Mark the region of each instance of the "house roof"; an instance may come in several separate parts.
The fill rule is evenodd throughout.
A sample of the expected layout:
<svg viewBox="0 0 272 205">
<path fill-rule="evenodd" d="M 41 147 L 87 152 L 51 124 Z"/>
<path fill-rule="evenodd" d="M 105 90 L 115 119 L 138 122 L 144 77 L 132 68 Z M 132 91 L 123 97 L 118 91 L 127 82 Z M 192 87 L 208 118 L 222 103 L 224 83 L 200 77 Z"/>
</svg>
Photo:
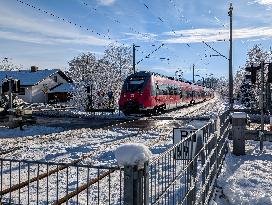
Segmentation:
<svg viewBox="0 0 272 205">
<path fill-rule="evenodd" d="M 63 72 L 57 69 L 47 70 L 39 70 L 35 72 L 31 72 L 30 70 L 10 71 L 0 71 L 0 82 L 6 78 L 6 77 L 10 78 L 9 77 L 16 79 L 19 79 L 22 86 L 30 86 L 38 84 L 40 82 L 46 78 L 53 75 L 53 74 L 58 73 L 65 79 L 69 82 L 70 80 Z"/>
<path fill-rule="evenodd" d="M 58 93 L 71 92 L 75 91 L 74 84 L 72 83 L 63 83 L 65 84 L 61 84 L 55 87 L 48 92 L 50 93 Z"/>
</svg>

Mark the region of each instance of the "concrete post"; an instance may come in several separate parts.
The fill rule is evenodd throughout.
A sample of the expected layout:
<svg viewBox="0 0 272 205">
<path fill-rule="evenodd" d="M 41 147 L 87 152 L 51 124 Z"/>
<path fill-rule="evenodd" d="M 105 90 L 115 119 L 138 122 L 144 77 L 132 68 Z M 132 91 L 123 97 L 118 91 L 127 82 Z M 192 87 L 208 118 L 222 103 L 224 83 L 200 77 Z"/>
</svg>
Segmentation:
<svg viewBox="0 0 272 205">
<path fill-rule="evenodd" d="M 244 133 L 246 129 L 246 120 L 247 116 L 246 113 L 240 112 L 234 112 L 232 115 L 232 128 L 233 146 L 233 154 L 237 155 L 237 156 L 241 155 L 245 155 L 245 137 Z"/>
<path fill-rule="evenodd" d="M 148 165 L 146 162 L 145 167 L 141 169 L 140 170 L 138 166 L 125 166 L 124 169 L 124 204 L 127 205 L 139 205 L 148 204 L 149 198 L 149 192 L 148 194 L 149 189 L 148 184 L 149 186 L 148 177 Z"/>
</svg>

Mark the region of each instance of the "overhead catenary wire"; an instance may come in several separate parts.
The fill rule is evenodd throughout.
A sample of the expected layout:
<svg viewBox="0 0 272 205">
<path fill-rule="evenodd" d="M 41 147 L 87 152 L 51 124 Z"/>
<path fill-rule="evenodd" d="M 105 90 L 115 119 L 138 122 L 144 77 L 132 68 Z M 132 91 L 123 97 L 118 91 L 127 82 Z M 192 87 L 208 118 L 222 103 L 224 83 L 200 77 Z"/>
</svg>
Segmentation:
<svg viewBox="0 0 272 205">
<path fill-rule="evenodd" d="M 143 61 L 145 59 L 149 57 L 154 53 L 164 46 L 164 44 L 161 44 L 160 46 L 147 55 L 136 63 L 136 65 L 137 65 Z"/>
<path fill-rule="evenodd" d="M 63 17 L 61 17 L 51 12 L 40 8 L 31 4 L 24 2 L 26 1 L 20 0 L 15 0 L 18 2 L 26 6 L 36 10 L 40 12 L 42 12 L 49 16 L 54 17 L 58 19 L 63 22 L 67 23 L 85 30 L 89 32 L 93 33 L 99 36 L 112 41 L 118 44 L 120 44 L 124 46 L 126 46 L 125 44 L 116 40 L 115 40 L 111 37 L 105 34 L 99 33 L 101 32 L 96 32 L 94 29 L 85 27 L 86 26 L 81 25 L 77 23 L 75 23 L 68 19 Z"/>
<path fill-rule="evenodd" d="M 183 35 L 182 33 L 178 34 L 177 33 L 176 31 L 167 24 L 167 21 L 160 16 L 156 17 L 163 23 L 167 25 L 167 27 L 169 27 L 171 31 L 175 36 L 179 36 L 182 37 Z M 186 44 L 192 51 L 193 49 L 193 53 L 197 55 L 197 57 L 201 58 L 200 59 L 201 62 L 203 59 L 199 53 L 200 52 L 195 51 L 190 45 L 191 44 L 187 43 Z M 150 10 L 150 8 L 147 4 L 143 3 L 148 10 L 152 13 Z M 172 1 L 174 0 L 169 0 L 169 1 L 176 6 L 174 6 L 177 10 L 177 8 L 176 4 Z"/>
<path fill-rule="evenodd" d="M 133 27 L 130 26 L 128 27 L 130 31 L 134 32 L 134 33 L 139 35 L 143 37 L 144 38 L 148 39 L 150 41 L 154 42 L 158 41 L 156 39 L 151 37 L 150 35 L 140 32 L 133 28 Z M 103 16 L 105 16 L 112 20 L 112 21 L 116 23 L 121 24 L 121 21 L 108 15 L 105 13 L 103 13 Z M 81 3 L 87 7 L 91 7 L 91 8 L 93 11 L 98 12 L 98 9 L 96 8 L 94 8 L 90 6 L 91 5 L 83 1 L 80 1 Z M 150 58 L 148 57 L 152 54 L 149 53 L 149 54 L 142 58 L 141 61 L 142 61 L 146 58 Z M 139 52 L 144 55 L 144 52 L 137 49 L 135 49 Z M 164 21 L 162 20 L 164 19 L 160 18 L 161 21 Z M 148 8 L 148 7 L 146 4 L 145 6 Z M 152 53 L 153 54 L 155 51 L 152 52 Z M 140 63 L 139 61 L 137 64 Z"/>
<path fill-rule="evenodd" d="M 229 60 L 226 56 L 222 54 L 218 51 L 212 47 L 204 41 L 201 42 L 206 45 L 208 47 L 214 51 L 220 56 L 228 60 Z"/>
<path fill-rule="evenodd" d="M 183 16 L 182 12 L 176 4 L 174 0 L 169 0 L 169 1 L 182 17 L 183 19 L 184 17 L 188 23 L 189 22 L 191 22 L 187 19 L 186 19 L 184 15 Z M 225 28 L 226 28 L 226 25 L 218 18 L 214 15 L 214 18 L 217 22 L 218 23 Z M 204 57 L 201 57 L 199 53 L 197 51 L 196 54 L 201 58 L 202 58 L 202 59 L 199 60 L 202 60 L 203 58 Z M 194 49 L 187 43 L 186 44 L 190 49 Z M 209 14 L 211 14 L 211 10 L 209 10 Z M 225 39 L 224 39 L 220 41 L 225 41 Z M 220 34 L 220 33 L 221 32 L 217 33 Z M 206 58 L 206 53 L 205 56 Z"/>
<path fill-rule="evenodd" d="M 137 31 L 136 29 L 130 26 L 128 26 L 129 30 L 143 37 L 144 38 L 149 39 L 151 41 L 155 41 L 157 40 L 153 38 L 147 34 Z M 114 22 L 120 25 L 123 23 L 119 20 L 113 17 L 111 16 L 113 15 L 108 15 L 107 13 L 103 12 L 103 16 L 105 16 L 110 19 Z M 93 7 L 88 3 L 87 3 L 84 1 L 80 0 L 81 3 L 88 8 L 89 8 L 95 12 L 98 12 L 98 9 Z"/>
</svg>

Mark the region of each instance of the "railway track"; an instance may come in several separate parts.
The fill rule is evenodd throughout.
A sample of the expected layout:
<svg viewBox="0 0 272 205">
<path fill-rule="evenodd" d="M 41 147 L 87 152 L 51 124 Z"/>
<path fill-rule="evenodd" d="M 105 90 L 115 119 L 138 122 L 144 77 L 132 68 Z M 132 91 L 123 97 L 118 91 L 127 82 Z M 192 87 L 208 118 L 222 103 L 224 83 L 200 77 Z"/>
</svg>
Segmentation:
<svg viewBox="0 0 272 205">
<path fill-rule="evenodd" d="M 59 140 L 62 138 L 73 137 L 74 133 L 75 134 L 73 130 L 69 131 L 65 131 L 61 133 L 65 133 L 65 136 L 59 135 L 55 133 L 41 137 L 28 137 L 23 139 L 21 138 L 16 140 L 12 140 L 12 141 L 9 139 L 5 141 L 7 142 L 2 142 L 1 145 L 2 147 L 6 147 L 8 149 L 4 150 L 0 150 L 0 156 L 11 153 L 14 151 L 21 149 L 25 147 L 29 147 L 29 142 L 40 143 L 52 142 L 53 141 Z M 102 129 L 112 129 L 119 126 L 124 125 L 128 123 L 134 122 L 140 118 L 132 118 L 134 119 L 130 119 L 124 122 L 119 122 L 115 124 L 107 126 L 106 126 Z M 79 135 L 91 130 L 97 130 L 95 129 L 88 128 L 85 128 L 78 130 L 76 134 Z M 26 145 L 24 147 L 24 144 L 28 144 Z"/>
<path fill-rule="evenodd" d="M 31 147 L 31 145 L 48 143 L 60 140 L 62 140 L 64 137 L 66 140 L 74 137 L 74 135 L 81 135 L 89 131 L 93 131 L 93 129 L 81 129 L 76 132 L 76 134 L 72 131 L 65 131 L 63 135 L 52 134 L 48 136 L 35 138 L 35 137 L 24 139 L 20 139 L 16 140 L 11 143 L 7 144 L 3 144 L 3 147 L 8 147 L 8 149 L 0 152 L 0 156 L 11 154 L 8 156 L 12 156 L 14 151 L 14 155 L 16 155 L 20 149 L 27 147 L 27 148 Z M 169 113 L 166 115 L 171 115 L 171 120 L 179 119 L 183 117 L 192 117 L 192 113 L 199 113 L 199 110 L 203 109 L 203 112 L 206 112 L 207 105 L 211 104 L 207 101 L 202 103 L 201 103 L 194 106 L 187 107 L 184 113 L 182 114 L 176 114 L 175 111 Z M 138 119 L 142 119 L 146 121 L 151 120 L 156 120 L 156 118 L 152 116 L 150 117 L 146 117 L 135 119 L 109 126 L 104 127 L 102 130 L 113 130 L 119 127 L 121 127 L 121 131 L 123 126 L 127 125 L 127 124 L 136 122 Z M 125 135 L 123 138 L 127 138 L 131 140 L 130 138 L 135 136 L 143 134 L 147 133 L 144 128 L 142 131 L 137 132 L 137 134 L 135 135 L 135 133 Z M 122 139 L 121 138 L 120 143 L 125 143 L 126 140 Z M 119 140 L 114 141 L 116 142 L 111 142 L 111 144 L 115 144 L 119 142 Z M 101 153 L 105 149 L 101 149 L 104 146 L 100 147 Z M 160 126 L 155 126 L 157 127 L 153 127 L 153 129 L 156 129 Z M 33 142 L 33 144 L 29 144 L 29 142 Z M 97 153 L 97 149 L 93 152 Z M 148 129 L 152 129 L 152 126 L 151 128 Z M 194 107 L 197 106 L 197 108 Z M 214 105 L 209 105 L 212 106 Z M 183 108 L 182 111 L 184 110 Z"/>
<path fill-rule="evenodd" d="M 2 147 L 7 147 L 7 151 L 0 151 L 0 156 L 6 155 L 7 154 L 11 154 L 13 150 L 14 152 L 26 147 L 30 147 L 29 145 L 32 141 L 34 145 L 35 144 L 48 143 L 55 141 L 60 140 L 65 137 L 65 138 L 69 138 L 74 136 L 75 135 L 74 131 L 70 130 L 72 131 L 65 131 L 61 133 L 65 133 L 64 135 L 58 134 L 52 134 L 40 137 L 34 137 L 22 138 L 15 140 L 9 141 L 11 140 L 7 140 L 7 142 L 2 142 Z M 155 120 L 155 117 L 154 119 L 152 115 L 151 117 L 133 117 L 133 119 L 132 120 L 130 116 L 130 119 L 124 122 L 119 122 L 115 124 L 104 127 L 103 126 L 103 130 L 112 130 L 116 128 L 124 126 L 128 124 L 136 122 L 138 120 L 142 119 L 147 121 L 148 120 Z M 77 130 L 76 134 L 78 135 L 82 135 L 84 133 L 89 132 L 87 131 L 98 130 L 96 129 L 87 128 L 83 129 Z M 191 111 L 190 111 L 184 115 L 184 116 L 189 114 L 195 111 L 194 106 L 190 106 L 182 109 L 180 110 L 187 109 L 193 110 Z M 206 104 L 206 102 L 205 102 L 195 105 L 198 106 L 202 104 Z M 169 113 L 171 114 L 172 112 L 176 112 L 174 111 L 173 111 Z M 17 147 L 16 149 L 13 147 Z M 199 109 L 198 107 L 197 110 Z"/>
</svg>

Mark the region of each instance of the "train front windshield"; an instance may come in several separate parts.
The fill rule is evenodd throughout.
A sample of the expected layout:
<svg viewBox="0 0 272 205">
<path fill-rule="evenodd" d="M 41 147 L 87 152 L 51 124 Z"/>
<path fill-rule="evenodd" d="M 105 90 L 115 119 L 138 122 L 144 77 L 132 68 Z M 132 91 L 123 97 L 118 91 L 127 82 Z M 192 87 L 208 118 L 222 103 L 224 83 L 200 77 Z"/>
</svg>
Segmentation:
<svg viewBox="0 0 272 205">
<path fill-rule="evenodd" d="M 129 92 L 141 91 L 143 89 L 146 79 L 145 77 L 132 77 L 127 79 L 123 88 L 124 88 L 124 91 Z"/>
</svg>

